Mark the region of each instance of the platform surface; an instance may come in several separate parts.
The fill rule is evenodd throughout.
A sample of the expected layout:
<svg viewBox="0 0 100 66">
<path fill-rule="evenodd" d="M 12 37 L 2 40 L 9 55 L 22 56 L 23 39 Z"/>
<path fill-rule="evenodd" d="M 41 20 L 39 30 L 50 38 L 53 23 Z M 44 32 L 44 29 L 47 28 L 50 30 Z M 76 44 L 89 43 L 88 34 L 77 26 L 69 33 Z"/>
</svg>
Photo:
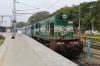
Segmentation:
<svg viewBox="0 0 100 66">
<path fill-rule="evenodd" d="M 5 36 L 9 37 L 8 46 L 7 50 L 5 54 L 4 60 L 3 61 L 2 66 L 78 66 L 78 65 L 67 59 L 57 53 L 46 47 L 40 43 L 29 37 L 25 35 L 16 35 L 16 38 L 15 39 L 11 39 L 11 35 L 12 37 L 11 33 L 5 33 Z"/>
</svg>

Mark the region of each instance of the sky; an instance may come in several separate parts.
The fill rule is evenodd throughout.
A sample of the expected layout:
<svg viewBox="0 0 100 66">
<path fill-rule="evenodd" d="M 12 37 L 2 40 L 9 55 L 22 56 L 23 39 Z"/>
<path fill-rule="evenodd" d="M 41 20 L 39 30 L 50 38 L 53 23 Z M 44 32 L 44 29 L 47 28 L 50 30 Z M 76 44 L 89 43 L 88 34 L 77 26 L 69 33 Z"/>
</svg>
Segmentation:
<svg viewBox="0 0 100 66">
<path fill-rule="evenodd" d="M 31 14 L 21 15 L 17 15 L 16 18 L 17 22 L 22 21 L 27 22 L 29 17 L 34 13 L 41 11 L 47 11 L 51 13 L 52 13 L 61 8 L 65 6 L 79 5 L 81 3 L 85 2 L 98 1 L 96 0 L 15 0 L 20 3 L 16 3 L 16 9 L 17 11 L 15 12 L 20 13 L 29 13 Z M 12 16 L 13 6 L 13 0 L 0 0 L 0 15 L 8 15 Z M 2 21 L 1 24 L 3 26 L 10 26 L 11 25 L 10 20 L 10 18 L 9 17 L 5 17 L 3 18 L 4 20 L 3 24 Z M 40 9 L 32 10 L 26 10 L 27 9 L 35 9 L 33 7 L 35 7 Z M 0 21 L 1 21 L 1 17 L 0 16 Z M 24 10 L 26 11 L 21 11 L 22 10 Z M 32 6 L 32 7 L 28 7 L 31 6 Z M 17 10 L 21 10 L 19 11 Z M 55 3 L 57 4 L 54 4 Z M 27 5 L 29 6 L 26 6 Z M 53 7 L 50 7 L 51 6 Z"/>
</svg>

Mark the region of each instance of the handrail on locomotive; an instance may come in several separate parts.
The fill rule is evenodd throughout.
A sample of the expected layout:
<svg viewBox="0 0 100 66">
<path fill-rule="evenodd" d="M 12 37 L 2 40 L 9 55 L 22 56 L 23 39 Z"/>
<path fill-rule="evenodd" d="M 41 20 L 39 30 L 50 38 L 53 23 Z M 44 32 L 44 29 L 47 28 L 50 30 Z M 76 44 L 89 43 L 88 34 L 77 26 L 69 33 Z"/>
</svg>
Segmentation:
<svg viewBox="0 0 100 66">
<path fill-rule="evenodd" d="M 58 37 L 58 33 L 59 29 L 57 27 L 56 32 L 57 30 L 56 34 L 56 38 L 60 39 L 59 38 L 61 37 Z M 52 29 L 53 29 L 55 28 L 51 28 L 50 31 L 50 39 L 52 39 Z M 62 32 L 61 30 L 62 35 L 64 35 L 64 29 L 62 27 Z M 72 29 L 70 27 L 70 37 L 72 37 L 72 34 L 71 33 Z M 63 37 L 64 37 L 65 36 L 63 36 Z"/>
</svg>

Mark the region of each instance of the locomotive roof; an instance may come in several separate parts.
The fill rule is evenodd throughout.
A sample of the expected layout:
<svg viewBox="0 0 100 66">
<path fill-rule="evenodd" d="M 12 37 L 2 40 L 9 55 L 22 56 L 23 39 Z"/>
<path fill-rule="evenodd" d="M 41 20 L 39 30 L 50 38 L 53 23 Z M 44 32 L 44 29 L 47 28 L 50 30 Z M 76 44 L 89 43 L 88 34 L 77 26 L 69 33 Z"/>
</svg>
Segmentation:
<svg viewBox="0 0 100 66">
<path fill-rule="evenodd" d="M 47 22 L 54 22 L 56 20 L 60 20 L 60 17 L 63 15 L 67 15 L 67 17 L 70 17 L 70 15 L 72 20 L 73 19 L 71 15 L 71 14 L 59 14 L 54 16 L 53 16 L 49 18 L 43 20 L 35 23 L 36 24 L 41 24 Z M 69 20 L 67 18 L 64 20 Z"/>
</svg>

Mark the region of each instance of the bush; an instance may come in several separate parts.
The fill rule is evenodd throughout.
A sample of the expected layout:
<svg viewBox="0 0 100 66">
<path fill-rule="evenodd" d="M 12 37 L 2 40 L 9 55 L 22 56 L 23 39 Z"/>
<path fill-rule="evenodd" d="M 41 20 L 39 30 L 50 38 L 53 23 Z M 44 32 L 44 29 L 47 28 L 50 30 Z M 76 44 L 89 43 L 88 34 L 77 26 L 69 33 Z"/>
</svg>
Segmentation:
<svg viewBox="0 0 100 66">
<path fill-rule="evenodd" d="M 2 45 L 5 39 L 5 38 L 1 33 L 0 35 L 0 45 Z"/>
<path fill-rule="evenodd" d="M 1 33 L 0 35 L 0 39 L 2 39 L 3 35 Z"/>
</svg>

